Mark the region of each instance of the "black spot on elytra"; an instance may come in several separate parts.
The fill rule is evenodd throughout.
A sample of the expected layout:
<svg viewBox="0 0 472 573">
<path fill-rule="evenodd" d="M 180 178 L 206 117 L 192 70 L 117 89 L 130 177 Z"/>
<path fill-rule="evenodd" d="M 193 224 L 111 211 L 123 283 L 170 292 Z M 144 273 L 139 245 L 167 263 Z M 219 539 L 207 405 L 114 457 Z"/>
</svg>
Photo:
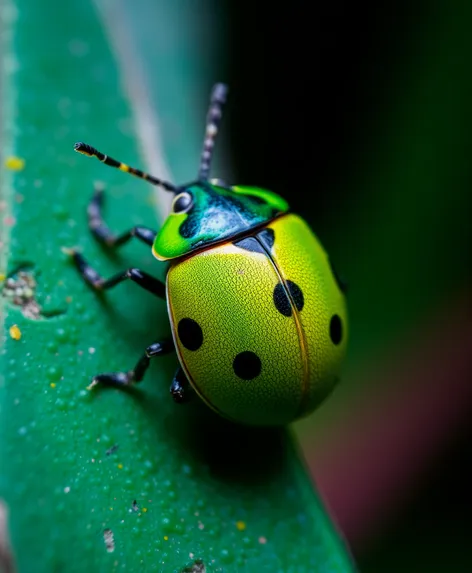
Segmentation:
<svg viewBox="0 0 472 573">
<path fill-rule="evenodd" d="M 337 345 L 341 342 L 342 338 L 342 322 L 339 316 L 336 314 L 332 316 L 330 323 L 330 337 L 333 343 Z"/>
<path fill-rule="evenodd" d="M 184 318 L 179 321 L 178 326 L 178 335 L 181 342 L 183 346 L 189 350 L 194 351 L 198 350 L 201 346 L 203 342 L 203 333 L 201 328 L 199 324 L 194 320 L 190 318 Z"/>
<path fill-rule="evenodd" d="M 256 378 L 260 374 L 262 366 L 260 358 L 252 351 L 244 351 L 238 354 L 237 354 L 233 361 L 233 370 L 238 377 L 244 380 L 250 380 Z"/>
<path fill-rule="evenodd" d="M 304 298 L 303 293 L 300 287 L 292 281 L 288 280 L 286 282 L 287 287 L 298 311 L 302 311 L 304 304 Z"/>
<path fill-rule="evenodd" d="M 270 252 L 274 244 L 275 238 L 275 233 L 273 229 L 271 228 L 266 228 L 257 235 L 258 238 L 264 246 Z"/>
<path fill-rule="evenodd" d="M 345 294 L 346 293 L 348 289 L 348 285 L 347 284 L 340 276 L 330 258 L 329 261 L 331 269 L 331 270 L 339 289 Z"/>
<path fill-rule="evenodd" d="M 237 247 L 244 249 L 248 251 L 261 253 L 266 254 L 263 248 L 257 239 L 253 237 L 248 237 L 233 243 Z"/>
<path fill-rule="evenodd" d="M 273 301 L 276 308 L 282 315 L 289 317 L 292 313 L 292 309 L 290 301 L 285 288 L 282 283 L 278 283 L 275 287 L 273 293 Z"/>
<path fill-rule="evenodd" d="M 295 306 L 299 312 L 303 309 L 304 303 L 304 298 L 302 290 L 297 284 L 290 280 L 286 280 L 285 287 L 282 283 L 278 283 L 275 288 L 273 294 L 273 301 L 278 311 L 285 316 L 289 317 L 292 313 L 292 304 L 288 295 L 287 296 L 286 288 L 288 290 Z"/>
</svg>

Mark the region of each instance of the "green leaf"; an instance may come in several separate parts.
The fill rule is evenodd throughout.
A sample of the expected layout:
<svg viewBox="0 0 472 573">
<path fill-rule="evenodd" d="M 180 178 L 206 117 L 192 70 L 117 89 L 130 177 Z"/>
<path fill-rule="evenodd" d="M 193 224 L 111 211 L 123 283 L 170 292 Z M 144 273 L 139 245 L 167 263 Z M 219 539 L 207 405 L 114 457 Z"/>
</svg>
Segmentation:
<svg viewBox="0 0 472 573">
<path fill-rule="evenodd" d="M 2 145 L 7 168 L 2 170 L 1 271 L 13 280 L 3 280 L 0 406 L 0 495 L 9 510 L 9 533 L 19 572 L 128 571 L 215 571 L 352 572 L 351 559 L 313 487 L 288 431 L 244 428 L 227 423 L 199 402 L 179 407 L 169 398 L 168 385 L 178 364 L 175 355 L 155 360 L 145 381 L 136 391 L 85 390 L 93 374 L 131 368 L 147 345 L 170 334 L 165 304 L 127 283 L 99 297 L 85 285 L 60 248 L 78 246 L 105 277 L 133 265 L 163 277 L 164 271 L 143 245 L 129 244 L 113 256 L 93 241 L 87 229 L 85 213 L 95 179 L 106 180 L 106 218 L 111 228 L 121 232 L 138 223 L 157 228 L 169 204 L 165 193 L 73 152 L 73 142 L 83 140 L 132 165 L 145 166 L 161 177 L 180 181 L 197 172 L 205 112 L 204 100 L 214 79 L 214 66 L 206 53 L 212 39 L 201 45 L 197 31 L 204 14 L 190 12 L 183 2 L 134 3 L 136 10 L 107 2 L 74 1 L 43 4 L 29 0 L 2 4 L 3 92 Z M 24 168 L 14 172 L 14 155 L 24 160 Z"/>
</svg>

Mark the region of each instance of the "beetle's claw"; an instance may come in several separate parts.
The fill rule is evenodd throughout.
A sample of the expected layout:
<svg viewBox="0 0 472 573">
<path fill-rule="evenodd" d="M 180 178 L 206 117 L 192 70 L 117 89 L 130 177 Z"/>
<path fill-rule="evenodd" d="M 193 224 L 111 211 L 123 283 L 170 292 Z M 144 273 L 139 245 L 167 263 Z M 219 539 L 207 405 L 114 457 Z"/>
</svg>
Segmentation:
<svg viewBox="0 0 472 573">
<path fill-rule="evenodd" d="M 96 386 L 100 383 L 99 382 L 96 378 L 93 378 L 91 383 L 85 388 L 89 391 L 90 391 Z"/>
<path fill-rule="evenodd" d="M 61 251 L 66 255 L 72 257 L 76 254 L 77 250 L 78 249 L 67 247 L 61 247 Z"/>
<path fill-rule="evenodd" d="M 100 384 L 105 386 L 118 387 L 128 387 L 133 385 L 134 379 L 134 371 L 126 372 L 122 372 L 110 374 L 100 374 L 94 377 L 91 383 L 87 388 L 88 391 L 92 390 L 96 386 Z"/>
</svg>

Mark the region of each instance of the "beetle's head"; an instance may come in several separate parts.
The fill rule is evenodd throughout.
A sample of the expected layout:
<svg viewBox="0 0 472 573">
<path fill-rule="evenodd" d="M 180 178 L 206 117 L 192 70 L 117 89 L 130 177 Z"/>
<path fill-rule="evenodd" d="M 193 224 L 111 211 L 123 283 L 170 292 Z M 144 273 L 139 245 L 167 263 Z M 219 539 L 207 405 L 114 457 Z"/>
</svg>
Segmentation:
<svg viewBox="0 0 472 573">
<path fill-rule="evenodd" d="M 207 118 L 205 135 L 198 177 L 197 181 L 176 189 L 171 211 L 156 237 L 153 247 L 153 255 L 160 260 L 172 259 L 240 234 L 250 229 L 261 225 L 288 210 L 288 205 L 284 199 L 272 192 L 254 187 L 228 185 L 217 179 L 209 179 L 210 166 L 214 148 L 214 144 L 222 114 L 222 108 L 226 100 L 227 88 L 224 84 L 217 84 L 213 87 Z"/>
<path fill-rule="evenodd" d="M 255 187 L 239 186 L 229 186 L 216 180 L 207 181 L 201 180 L 181 188 L 174 198 L 171 211 L 156 237 L 153 247 L 153 254 L 159 261 L 175 258 L 199 249 L 213 243 L 219 242 L 261 225 L 288 210 L 288 205 L 281 197 L 269 191 Z"/>
<path fill-rule="evenodd" d="M 213 154 L 215 140 L 222 115 L 222 110 L 227 94 L 227 85 L 217 84 L 213 87 L 207 118 L 205 135 L 198 176 L 196 181 L 182 186 L 176 186 L 115 160 L 84 143 L 77 143 L 74 150 L 89 156 L 94 156 L 106 164 L 127 172 L 161 187 L 175 195 L 170 212 L 155 239 L 152 250 L 155 257 L 160 260 L 174 259 L 215 243 L 223 241 L 242 234 L 253 228 L 259 227 L 288 210 L 288 203 L 278 195 L 270 191 L 256 187 L 228 185 L 216 179 L 209 179 L 210 167 Z"/>
</svg>

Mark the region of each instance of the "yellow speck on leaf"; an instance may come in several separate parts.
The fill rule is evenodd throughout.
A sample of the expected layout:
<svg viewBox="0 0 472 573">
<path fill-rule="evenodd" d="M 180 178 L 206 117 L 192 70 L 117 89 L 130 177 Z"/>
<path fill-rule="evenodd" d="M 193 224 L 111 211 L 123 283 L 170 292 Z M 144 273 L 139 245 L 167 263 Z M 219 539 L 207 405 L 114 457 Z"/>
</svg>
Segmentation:
<svg viewBox="0 0 472 573">
<path fill-rule="evenodd" d="M 236 528 L 240 531 L 242 531 L 246 529 L 246 523 L 243 521 L 237 521 L 236 524 Z"/>
<path fill-rule="evenodd" d="M 6 279 L 6 275 L 4 273 L 0 273 L 0 282 L 5 280 Z"/>
<path fill-rule="evenodd" d="M 167 541 L 168 540 L 168 536 L 164 536 L 164 540 Z"/>
<path fill-rule="evenodd" d="M 22 334 L 21 331 L 17 325 L 15 324 L 16 325 L 12 325 L 9 330 L 10 336 L 15 340 L 20 340 Z"/>
<path fill-rule="evenodd" d="M 109 511 L 113 511 L 113 507 L 108 508 L 111 510 Z"/>
<path fill-rule="evenodd" d="M 142 507 L 142 512 L 144 512 L 144 513 L 148 511 L 148 510 L 145 506 L 143 509 Z"/>
<path fill-rule="evenodd" d="M 51 384 L 50 382 L 50 387 L 53 388 L 57 387 L 56 386 L 56 383 L 52 382 Z"/>
<path fill-rule="evenodd" d="M 119 463 L 120 464 L 117 464 L 118 469 L 123 469 L 123 464 Z"/>
<path fill-rule="evenodd" d="M 12 156 L 5 158 L 5 167 L 10 170 L 16 171 L 20 171 L 24 168 L 25 164 L 24 160 L 18 157 Z"/>
</svg>

